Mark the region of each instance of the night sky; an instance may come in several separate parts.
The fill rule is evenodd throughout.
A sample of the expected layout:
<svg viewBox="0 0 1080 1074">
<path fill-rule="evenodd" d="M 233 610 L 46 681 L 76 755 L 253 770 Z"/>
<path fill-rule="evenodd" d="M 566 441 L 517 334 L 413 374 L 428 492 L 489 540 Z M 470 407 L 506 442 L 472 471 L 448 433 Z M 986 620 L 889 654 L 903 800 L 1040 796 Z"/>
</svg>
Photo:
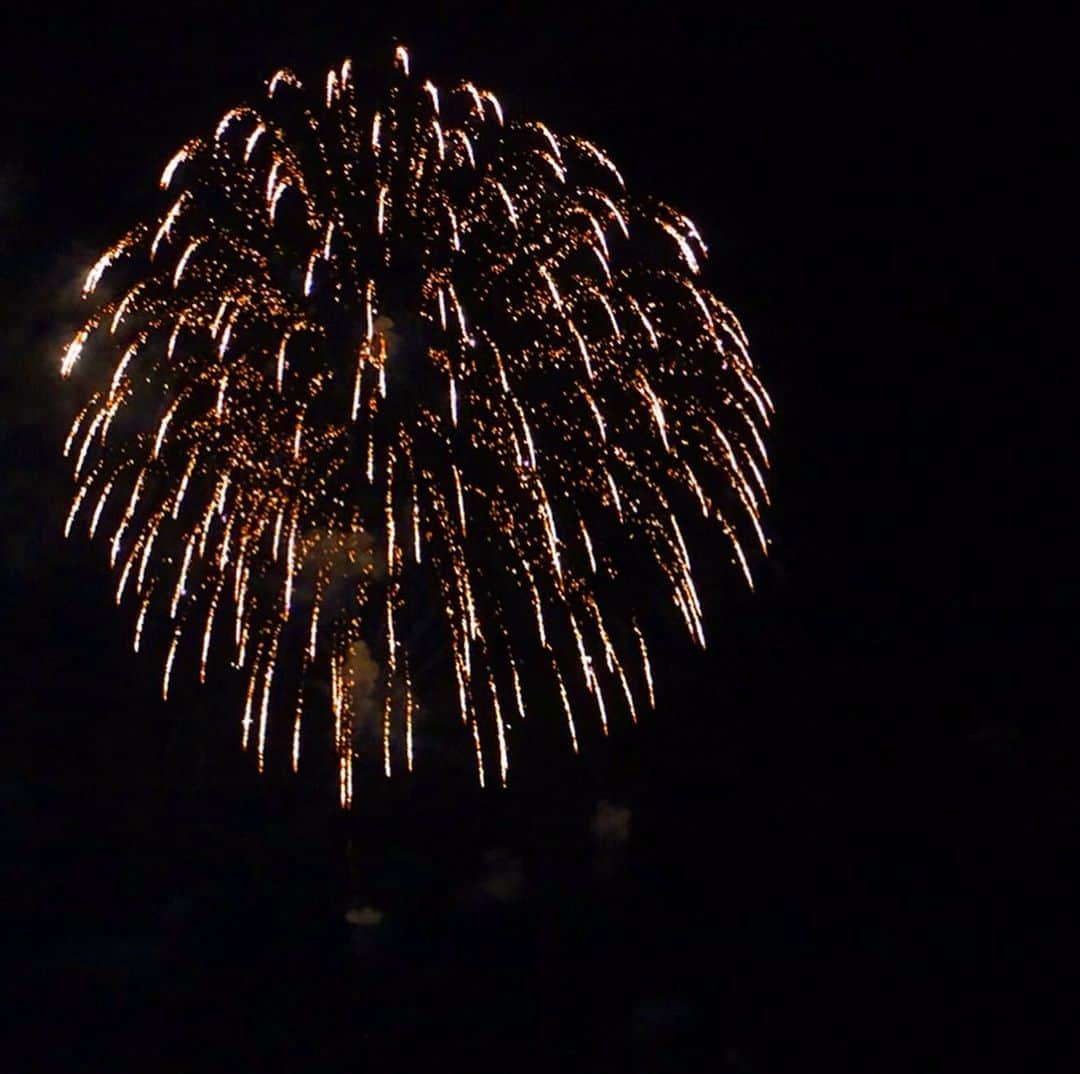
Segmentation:
<svg viewBox="0 0 1080 1074">
<path fill-rule="evenodd" d="M 1 15 L 0 280 L 0 590 L 5 626 L 0 764 L 6 938 L 19 1070 L 189 1066 L 217 1053 L 244 1071 L 274 1060 L 329 1071 L 376 1061 L 383 1070 L 418 1069 L 421 1062 L 641 1070 L 954 1070 L 1007 1040 L 1029 1059 L 1052 1035 L 1021 1029 L 1017 1000 L 1040 989 L 1044 1028 L 1065 1016 L 1067 994 L 1048 985 L 1067 940 L 1064 881 L 1077 842 L 1076 735 L 1047 671 L 1065 659 L 1065 638 L 1045 636 L 1064 606 L 1049 480 L 1020 460 L 1033 438 L 1056 450 L 1033 406 L 1061 407 L 1062 354 L 1041 349 L 1006 274 L 1052 264 L 1013 251 L 1041 230 L 1066 154 L 1052 112 L 1065 90 L 1050 31 L 893 17 L 786 16 L 664 4 L 563 15 L 552 6 L 463 7 L 452 15 L 371 17 L 366 5 L 186 4 L 123 10 L 105 2 L 73 15 L 46 8 Z M 182 689 L 167 706 L 159 701 L 159 654 L 130 654 L 130 608 L 117 612 L 101 546 L 60 537 L 72 488 L 59 452 L 75 403 L 57 374 L 59 350 L 79 321 L 78 284 L 99 251 L 157 203 L 156 178 L 172 152 L 286 65 L 314 80 L 331 64 L 389 54 L 396 35 L 435 82 L 463 76 L 495 90 L 507 111 L 591 138 L 610 152 L 632 189 L 656 194 L 689 214 L 711 247 L 706 281 L 738 313 L 775 404 L 770 558 L 749 595 L 721 549 L 698 566 L 711 646 L 704 655 L 675 640 L 663 646 L 657 713 L 576 759 L 541 735 L 517 749 L 510 790 L 482 792 L 446 771 L 360 785 L 348 820 L 310 780 L 259 779 L 236 739 L 236 693 Z M 1051 535 L 1028 561 L 1032 525 Z"/>
</svg>

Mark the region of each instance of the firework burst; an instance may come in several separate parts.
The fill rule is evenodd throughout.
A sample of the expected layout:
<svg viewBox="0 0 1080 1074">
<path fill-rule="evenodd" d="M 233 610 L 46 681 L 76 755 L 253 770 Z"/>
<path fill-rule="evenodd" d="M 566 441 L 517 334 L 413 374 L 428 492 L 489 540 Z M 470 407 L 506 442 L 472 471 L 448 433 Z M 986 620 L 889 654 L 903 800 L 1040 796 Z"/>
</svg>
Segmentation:
<svg viewBox="0 0 1080 1074">
<path fill-rule="evenodd" d="M 771 410 L 736 317 L 698 280 L 707 249 L 693 223 L 666 204 L 630 197 L 614 163 L 594 143 L 505 115 L 497 97 L 466 82 L 443 90 L 410 74 L 408 52 L 399 46 L 382 77 L 362 89 L 348 60 L 313 92 L 285 69 L 269 79 L 263 104 L 228 111 L 211 134 L 182 147 L 162 172 L 163 212 L 108 248 L 86 277 L 84 296 L 95 308 L 63 353 L 64 376 L 87 354 L 93 388 L 65 443 L 77 486 L 67 525 L 103 531 L 118 578 L 116 600 L 134 599 L 136 651 L 148 614 L 169 620 L 162 689 L 188 664 L 205 680 L 208 661 L 222 648 L 246 677 L 241 736 L 264 766 L 270 726 L 286 726 L 295 769 L 311 680 L 328 681 L 342 805 L 351 802 L 359 707 L 376 711 L 385 772 L 412 767 L 419 701 L 414 626 L 435 601 L 445 637 L 446 673 L 475 753 L 478 778 L 508 778 L 508 729 L 526 714 L 523 666 L 542 669 L 576 751 L 578 709 L 592 708 L 603 729 L 655 702 L 647 642 L 628 596 L 660 583 L 696 643 L 705 646 L 703 614 L 678 516 L 692 510 L 714 520 L 749 584 L 746 535 L 767 550 L 760 522 L 768 461 L 761 433 Z"/>
</svg>

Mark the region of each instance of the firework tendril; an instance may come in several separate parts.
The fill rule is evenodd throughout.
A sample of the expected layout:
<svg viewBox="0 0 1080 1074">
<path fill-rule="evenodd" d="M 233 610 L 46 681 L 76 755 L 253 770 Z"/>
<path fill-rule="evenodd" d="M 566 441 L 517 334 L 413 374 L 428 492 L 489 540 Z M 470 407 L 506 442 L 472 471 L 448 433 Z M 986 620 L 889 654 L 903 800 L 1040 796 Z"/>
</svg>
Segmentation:
<svg viewBox="0 0 1080 1074">
<path fill-rule="evenodd" d="M 772 409 L 735 316 L 698 280 L 707 247 L 690 219 L 661 202 L 631 198 L 613 161 L 592 142 L 506 117 L 496 96 L 465 82 L 443 91 L 410 75 L 408 53 L 400 46 L 378 81 L 362 89 L 348 60 L 312 93 L 287 69 L 269 79 L 263 105 L 229 110 L 210 136 L 183 145 L 162 173 L 163 211 L 109 248 L 87 275 L 83 296 L 94 309 L 63 353 L 62 374 L 70 377 L 85 353 L 91 387 L 66 443 L 77 486 L 67 525 L 101 531 L 118 576 L 116 600 L 134 600 L 136 651 L 148 616 L 170 621 L 162 689 L 190 662 L 202 681 L 218 648 L 246 675 L 241 739 L 264 767 L 270 727 L 290 727 L 291 765 L 299 764 L 302 719 L 313 679 L 328 684 L 341 803 L 351 804 L 358 705 L 375 710 L 385 772 L 412 767 L 419 702 L 414 626 L 434 604 L 444 636 L 445 674 L 475 754 L 478 779 L 508 779 L 508 733 L 525 712 L 524 666 L 544 680 L 578 750 L 577 709 L 591 708 L 603 729 L 655 702 L 648 646 L 631 602 L 654 576 L 697 645 L 705 646 L 703 614 L 679 517 L 695 511 L 716 522 L 734 562 L 752 586 L 745 539 L 768 548 L 760 523 L 768 462 L 762 435 Z"/>
</svg>

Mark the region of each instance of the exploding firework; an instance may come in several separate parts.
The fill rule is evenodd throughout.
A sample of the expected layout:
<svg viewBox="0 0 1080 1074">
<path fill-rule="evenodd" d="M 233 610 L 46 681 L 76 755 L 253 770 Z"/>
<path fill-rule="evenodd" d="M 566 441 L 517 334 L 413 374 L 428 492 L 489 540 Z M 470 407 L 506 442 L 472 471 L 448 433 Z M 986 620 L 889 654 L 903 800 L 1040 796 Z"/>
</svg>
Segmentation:
<svg viewBox="0 0 1080 1074">
<path fill-rule="evenodd" d="M 269 79 L 264 104 L 227 111 L 211 135 L 183 145 L 162 173 L 163 213 L 126 234 L 89 270 L 83 295 L 95 308 L 63 353 L 62 373 L 69 377 L 85 352 L 96 388 L 74 421 L 64 450 L 73 460 L 77 488 L 66 526 L 105 529 L 120 601 L 134 598 L 136 651 L 148 616 L 169 620 L 162 692 L 185 664 L 205 680 L 208 661 L 222 648 L 246 678 L 241 734 L 264 767 L 270 726 L 286 728 L 295 769 L 313 681 L 328 682 L 341 802 L 351 803 L 359 710 L 375 712 L 385 772 L 414 766 L 414 725 L 421 710 L 415 625 L 437 608 L 448 682 L 475 753 L 478 778 L 508 778 L 508 730 L 526 714 L 523 667 L 542 675 L 576 752 L 579 708 L 593 709 L 603 729 L 655 702 L 648 646 L 632 601 L 660 585 L 696 643 L 705 646 L 703 615 L 679 516 L 691 510 L 715 521 L 749 584 L 745 536 L 767 549 L 760 523 L 768 461 L 761 433 L 772 409 L 735 316 L 698 279 L 707 248 L 691 220 L 663 203 L 630 197 L 614 162 L 592 142 L 505 116 L 497 97 L 465 81 L 446 91 L 410 75 L 408 52 L 399 46 L 385 72 L 363 87 L 348 60 L 312 93 L 287 69 Z"/>
</svg>

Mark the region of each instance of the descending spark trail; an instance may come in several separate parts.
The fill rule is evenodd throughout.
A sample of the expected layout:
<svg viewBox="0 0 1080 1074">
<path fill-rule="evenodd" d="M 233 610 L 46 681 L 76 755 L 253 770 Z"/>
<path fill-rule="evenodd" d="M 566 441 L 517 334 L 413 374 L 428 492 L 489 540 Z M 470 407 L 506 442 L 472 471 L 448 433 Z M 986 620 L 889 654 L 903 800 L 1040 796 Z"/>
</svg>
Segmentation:
<svg viewBox="0 0 1080 1074">
<path fill-rule="evenodd" d="M 172 157 L 161 176 L 164 210 L 107 249 L 86 277 L 83 295 L 95 307 L 62 354 L 61 373 L 98 365 L 101 385 L 75 419 L 64 450 L 74 461 L 76 489 L 67 525 L 109 530 L 110 560 L 121 571 L 116 601 L 135 593 L 137 650 L 149 610 L 168 616 L 171 631 L 161 691 L 191 662 L 203 681 L 216 649 L 232 645 L 232 663 L 247 676 L 242 736 L 263 768 L 280 710 L 294 769 L 299 764 L 305 683 L 328 680 L 342 805 L 350 804 L 360 709 L 376 713 L 384 771 L 414 768 L 414 731 L 422 715 L 413 627 L 436 602 L 447 640 L 447 667 L 480 779 L 508 777 L 511 721 L 525 719 L 522 669 L 539 667 L 576 751 L 579 707 L 593 708 L 602 728 L 656 700 L 647 642 L 634 611 L 660 585 L 696 644 L 705 645 L 703 614 L 681 521 L 699 512 L 717 522 L 734 563 L 752 585 L 744 532 L 767 552 L 761 517 L 768 463 L 762 435 L 772 409 L 736 317 L 700 281 L 707 250 L 693 223 L 665 204 L 631 196 L 611 158 L 590 142 L 507 116 L 495 96 L 467 82 L 442 88 L 410 76 L 410 56 L 398 45 L 387 71 L 362 90 L 348 60 L 310 94 L 291 71 L 276 72 L 261 106 L 230 109 L 209 138 L 193 138 Z"/>
</svg>

